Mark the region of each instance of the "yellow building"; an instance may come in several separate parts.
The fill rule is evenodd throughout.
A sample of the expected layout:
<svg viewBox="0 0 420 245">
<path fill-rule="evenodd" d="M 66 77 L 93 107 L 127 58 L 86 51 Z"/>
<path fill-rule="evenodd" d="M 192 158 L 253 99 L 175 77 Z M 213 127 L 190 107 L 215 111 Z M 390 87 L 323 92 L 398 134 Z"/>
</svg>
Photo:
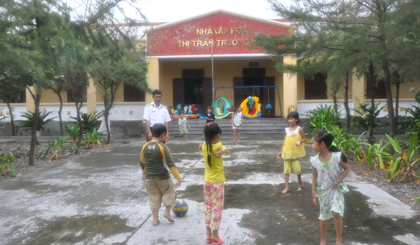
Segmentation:
<svg viewBox="0 0 420 245">
<path fill-rule="evenodd" d="M 148 84 L 151 89 L 159 89 L 163 92 L 162 103 L 167 106 L 186 105 L 194 104 L 202 114 L 206 107 L 213 104 L 213 86 L 216 90 L 214 98 L 224 97 L 234 106 L 238 106 L 249 96 L 258 96 L 262 105 L 262 117 L 285 117 L 290 109 L 297 110 L 302 116 L 320 104 L 333 104 L 333 99 L 328 93 L 325 81 L 328 74 L 317 74 L 310 80 L 298 75 L 283 74 L 275 70 L 275 63 L 263 50 L 252 45 L 252 37 L 257 32 L 276 35 L 289 33 L 290 28 L 285 21 L 261 19 L 225 11 L 219 10 L 210 13 L 179 21 L 157 25 L 147 31 L 147 61 L 149 65 Z M 126 85 L 119 89 L 115 105 L 111 112 L 110 120 L 141 120 L 144 106 L 152 101 L 152 96 Z M 352 109 L 368 99 L 365 77 L 352 76 L 350 80 L 349 89 L 349 104 Z M 88 88 L 86 103 L 82 109 L 83 113 L 104 109 L 101 96 L 92 83 Z M 418 82 L 404 84 L 400 89 L 400 107 L 409 107 L 416 104 L 413 94 L 409 92 L 409 88 L 418 86 Z M 54 111 L 57 117 L 59 101 L 57 95 L 50 91 L 44 91 L 41 102 L 41 108 Z M 15 116 L 19 119 L 19 113 L 35 108 L 28 92 L 19 102 L 12 104 Z M 70 116 L 76 116 L 75 105 L 68 96 L 63 92 L 64 103 L 63 116 L 64 120 L 70 120 Z M 376 90 L 375 102 L 386 101 L 384 88 L 380 86 Z M 297 56 L 291 55 L 283 57 L 283 62 L 289 64 L 298 64 Z M 4 103 L 0 103 L 0 113 L 8 114 L 8 109 Z M 338 101 L 343 101 L 344 88 L 337 93 Z M 264 107 L 270 102 L 273 111 L 269 112 Z M 383 117 L 387 114 L 384 110 Z M 395 87 L 393 93 L 395 97 Z"/>
</svg>

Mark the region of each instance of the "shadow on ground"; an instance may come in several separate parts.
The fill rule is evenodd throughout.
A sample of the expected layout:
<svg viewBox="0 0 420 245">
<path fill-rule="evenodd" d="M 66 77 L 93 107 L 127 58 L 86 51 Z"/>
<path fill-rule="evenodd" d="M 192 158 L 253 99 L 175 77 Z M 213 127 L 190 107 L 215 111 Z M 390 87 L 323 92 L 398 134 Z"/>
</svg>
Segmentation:
<svg viewBox="0 0 420 245">
<path fill-rule="evenodd" d="M 248 185 L 244 184 L 226 185 L 225 194 L 225 208 L 250 209 L 250 213 L 244 215 L 239 225 L 260 234 L 254 242 L 259 245 L 268 244 L 319 244 L 319 227 L 318 223 L 319 207 L 312 204 L 310 185 L 306 182 L 307 186 L 300 191 L 294 191 L 285 195 L 281 194 L 285 184 L 277 185 Z M 368 206 L 367 197 L 361 194 L 350 187 L 351 191 L 345 195 L 346 201 L 346 210 L 344 216 L 344 231 L 343 239 L 346 243 L 353 242 L 364 244 L 407 244 L 394 240 L 394 234 L 406 234 L 410 233 L 418 235 L 419 231 L 417 223 L 419 216 L 409 219 L 395 219 L 373 216 L 373 210 Z M 185 192 L 179 193 L 182 198 L 191 199 L 203 203 L 203 186 L 188 186 Z M 327 232 L 328 244 L 335 244 L 335 232 L 333 218 L 329 222 L 329 228 Z"/>
</svg>

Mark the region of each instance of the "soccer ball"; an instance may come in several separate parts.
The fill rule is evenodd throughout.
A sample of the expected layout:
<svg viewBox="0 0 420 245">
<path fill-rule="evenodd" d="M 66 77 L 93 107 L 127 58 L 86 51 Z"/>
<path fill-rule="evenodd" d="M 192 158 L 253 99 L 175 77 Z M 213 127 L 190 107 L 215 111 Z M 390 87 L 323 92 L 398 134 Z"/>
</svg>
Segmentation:
<svg viewBox="0 0 420 245">
<path fill-rule="evenodd" d="M 172 210 L 174 214 L 178 217 L 182 217 L 185 216 L 188 211 L 188 205 L 185 200 L 181 199 L 176 199 L 176 201 L 175 205 L 172 206 Z"/>
</svg>

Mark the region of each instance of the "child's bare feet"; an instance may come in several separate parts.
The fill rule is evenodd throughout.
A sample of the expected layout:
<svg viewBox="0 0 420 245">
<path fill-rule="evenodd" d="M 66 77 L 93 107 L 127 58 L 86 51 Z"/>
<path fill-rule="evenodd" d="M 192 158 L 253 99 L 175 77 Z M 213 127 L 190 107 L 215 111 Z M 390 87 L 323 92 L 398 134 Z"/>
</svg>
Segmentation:
<svg viewBox="0 0 420 245">
<path fill-rule="evenodd" d="M 338 241 L 337 239 L 336 244 L 337 245 L 342 245 L 342 241 Z"/>
<path fill-rule="evenodd" d="M 237 142 L 241 142 L 238 138 Z"/>
<path fill-rule="evenodd" d="M 158 219 L 155 220 L 154 219 L 152 224 L 154 225 L 152 226 L 156 226 L 160 223 Z"/>
<path fill-rule="evenodd" d="M 326 245 L 326 240 L 321 240 L 320 245 Z"/>
<path fill-rule="evenodd" d="M 170 215 L 166 214 L 163 216 L 167 219 L 168 219 L 169 222 L 173 223 L 174 221 L 171 216 L 172 215 L 168 214 Z"/>
<path fill-rule="evenodd" d="M 290 189 L 286 188 L 282 191 L 283 194 L 287 194 L 285 193 L 289 192 L 289 190 Z"/>
<path fill-rule="evenodd" d="M 185 140 L 188 142 L 190 140 Z"/>
<path fill-rule="evenodd" d="M 304 184 L 301 178 L 300 180 L 299 178 L 298 183 L 300 188 L 304 186 Z"/>
<path fill-rule="evenodd" d="M 235 140 L 234 138 L 233 142 L 237 141 Z"/>
</svg>

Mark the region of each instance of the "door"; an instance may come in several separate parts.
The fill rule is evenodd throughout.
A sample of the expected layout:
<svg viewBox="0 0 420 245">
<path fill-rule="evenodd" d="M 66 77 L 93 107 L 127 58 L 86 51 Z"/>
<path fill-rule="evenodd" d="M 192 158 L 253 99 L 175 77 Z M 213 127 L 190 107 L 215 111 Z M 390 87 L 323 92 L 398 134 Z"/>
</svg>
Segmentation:
<svg viewBox="0 0 420 245">
<path fill-rule="evenodd" d="M 204 78 L 203 81 L 203 106 L 204 110 L 206 110 L 208 106 L 212 106 L 213 102 L 212 95 L 213 97 L 212 86 L 212 78 Z M 204 113 L 206 112 L 201 112 Z"/>
<path fill-rule="evenodd" d="M 264 104 L 262 109 L 264 117 L 274 117 L 275 115 L 275 104 L 276 106 L 275 99 L 275 93 L 276 91 L 274 87 L 272 88 L 265 88 L 267 87 L 263 88 L 263 101 L 260 103 Z M 266 86 L 274 86 L 275 84 L 275 77 L 265 77 L 264 80 L 263 85 Z M 267 104 L 270 104 L 272 108 L 269 110 L 265 109 L 267 108 Z"/>
<path fill-rule="evenodd" d="M 244 99 L 242 94 L 241 93 L 241 89 L 239 88 L 235 88 L 235 86 L 244 86 L 244 81 L 243 77 L 234 77 L 233 80 L 234 98 L 234 102 L 233 107 L 240 106 L 240 105 Z"/>
<path fill-rule="evenodd" d="M 181 104 L 182 107 L 184 104 L 184 80 L 181 78 L 174 78 L 173 81 L 173 108 L 177 108 L 175 107 L 179 104 Z"/>
</svg>

